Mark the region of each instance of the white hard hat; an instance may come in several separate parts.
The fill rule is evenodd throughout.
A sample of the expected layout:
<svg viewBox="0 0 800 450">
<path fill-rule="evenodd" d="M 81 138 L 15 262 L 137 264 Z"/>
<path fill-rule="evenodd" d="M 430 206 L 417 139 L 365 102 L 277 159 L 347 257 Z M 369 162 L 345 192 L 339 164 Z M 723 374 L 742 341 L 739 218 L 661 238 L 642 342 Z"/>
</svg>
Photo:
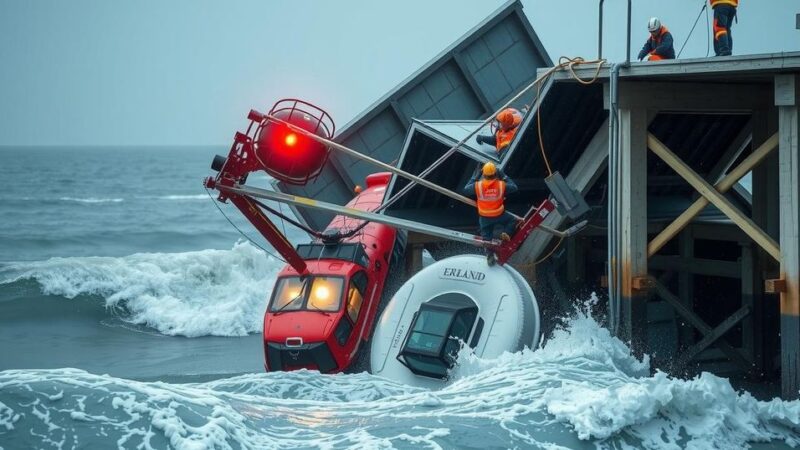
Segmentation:
<svg viewBox="0 0 800 450">
<path fill-rule="evenodd" d="M 648 24 L 648 31 L 652 33 L 657 31 L 661 28 L 661 24 L 660 20 L 656 17 L 653 17 L 649 19 Z"/>
</svg>

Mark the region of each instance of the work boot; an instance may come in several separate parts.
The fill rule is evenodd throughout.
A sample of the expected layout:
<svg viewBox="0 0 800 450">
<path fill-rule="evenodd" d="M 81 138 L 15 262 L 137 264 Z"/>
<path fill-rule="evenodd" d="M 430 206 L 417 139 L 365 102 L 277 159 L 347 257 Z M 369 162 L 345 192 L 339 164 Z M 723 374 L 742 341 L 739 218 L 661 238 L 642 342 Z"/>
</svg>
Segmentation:
<svg viewBox="0 0 800 450">
<path fill-rule="evenodd" d="M 511 239 L 508 233 L 502 232 L 500 235 L 500 240 L 504 242 L 508 242 Z"/>
<path fill-rule="evenodd" d="M 496 262 L 496 258 L 493 252 L 489 252 L 487 255 L 487 263 L 489 267 L 493 266 Z"/>
</svg>

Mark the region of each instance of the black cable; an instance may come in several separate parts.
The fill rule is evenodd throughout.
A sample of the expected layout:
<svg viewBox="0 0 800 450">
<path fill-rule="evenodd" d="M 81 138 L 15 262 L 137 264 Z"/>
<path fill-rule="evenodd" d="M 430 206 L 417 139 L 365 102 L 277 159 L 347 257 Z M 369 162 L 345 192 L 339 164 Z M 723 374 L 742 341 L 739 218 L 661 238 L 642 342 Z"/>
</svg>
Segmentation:
<svg viewBox="0 0 800 450">
<path fill-rule="evenodd" d="M 262 208 L 306 232 L 314 237 L 321 238 L 325 237 L 324 234 L 308 227 L 292 219 L 280 212 L 272 208 L 260 201 L 248 196 L 242 195 L 250 201 Z"/>
<path fill-rule="evenodd" d="M 217 209 L 234 228 L 245 238 L 251 243 L 272 257 L 281 261 L 284 263 L 288 263 L 284 259 L 272 253 L 257 243 L 246 234 L 237 226 L 230 219 L 219 206 L 214 198 L 211 194 L 207 187 L 205 189 L 210 199 Z"/>
<path fill-rule="evenodd" d="M 707 4 L 704 0 L 702 9 L 701 10 L 697 17 L 691 30 L 683 44 L 676 58 L 680 58 L 681 54 L 692 35 L 696 27 L 703 12 L 706 11 L 707 5 Z"/>
<path fill-rule="evenodd" d="M 275 215 L 284 219 L 291 224 L 301 229 L 314 237 L 328 241 L 339 241 L 351 237 L 363 229 L 367 225 L 371 222 L 367 220 L 363 220 L 361 224 L 352 229 L 345 232 L 331 235 L 328 235 L 312 229 L 280 213 L 274 209 L 257 200 L 247 197 L 253 202 Z"/>
<path fill-rule="evenodd" d="M 286 232 L 285 221 L 282 216 L 281 219 L 282 230 L 285 237 L 286 236 Z M 279 206 L 279 210 L 282 214 L 282 204 L 279 203 L 278 206 Z"/>
</svg>

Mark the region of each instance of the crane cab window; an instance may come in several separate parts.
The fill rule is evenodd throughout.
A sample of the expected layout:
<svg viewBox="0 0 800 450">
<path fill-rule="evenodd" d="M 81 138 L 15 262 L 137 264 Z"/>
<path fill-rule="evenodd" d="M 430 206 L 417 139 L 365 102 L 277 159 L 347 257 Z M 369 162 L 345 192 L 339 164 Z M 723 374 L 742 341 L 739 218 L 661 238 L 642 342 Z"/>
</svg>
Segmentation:
<svg viewBox="0 0 800 450">
<path fill-rule="evenodd" d="M 347 300 L 347 312 L 351 321 L 355 323 L 360 312 L 366 290 L 367 280 L 367 276 L 363 270 L 354 275 L 351 279 Z"/>
<path fill-rule="evenodd" d="M 334 312 L 339 310 L 341 300 L 343 285 L 343 279 L 336 277 L 319 277 L 314 277 L 309 293 L 308 309 L 313 310 L 318 310 L 328 312 Z"/>
<path fill-rule="evenodd" d="M 292 311 L 309 310 L 328 312 L 340 311 L 343 295 L 344 279 L 340 277 L 328 276 L 319 276 L 302 278 L 295 276 L 280 278 L 273 293 L 272 299 L 270 303 L 269 311 L 275 313 Z"/>
<path fill-rule="evenodd" d="M 281 311 L 293 311 L 301 309 L 304 301 L 305 291 L 305 283 L 298 277 L 284 277 L 279 280 L 273 294 L 273 299 L 270 306 L 270 311 L 274 312 Z"/>
</svg>

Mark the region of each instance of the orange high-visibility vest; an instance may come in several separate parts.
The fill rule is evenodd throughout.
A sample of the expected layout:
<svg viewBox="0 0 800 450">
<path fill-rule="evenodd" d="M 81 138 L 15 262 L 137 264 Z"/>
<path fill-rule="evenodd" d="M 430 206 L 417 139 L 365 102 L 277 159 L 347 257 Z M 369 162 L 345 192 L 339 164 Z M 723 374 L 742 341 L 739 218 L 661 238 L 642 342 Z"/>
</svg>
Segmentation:
<svg viewBox="0 0 800 450">
<path fill-rule="evenodd" d="M 739 0 L 709 0 L 709 2 L 712 8 L 716 6 L 725 4 L 730 5 L 734 7 L 738 7 Z"/>
<path fill-rule="evenodd" d="M 503 214 L 504 210 L 504 199 L 506 187 L 505 182 L 497 179 L 491 180 L 484 179 L 475 183 L 476 201 L 479 215 L 483 217 L 497 217 Z"/>
<path fill-rule="evenodd" d="M 498 152 L 510 145 L 513 140 L 516 133 L 519 127 L 514 127 L 513 129 L 507 130 L 498 129 L 496 132 L 496 148 Z"/>
<path fill-rule="evenodd" d="M 513 108 L 507 108 L 498 114 L 497 118 L 500 123 L 500 128 L 495 132 L 496 140 L 496 148 L 498 152 L 508 146 L 512 141 L 522 121 L 522 116 L 519 111 Z"/>
<path fill-rule="evenodd" d="M 659 46 L 660 46 L 664 38 L 665 34 L 669 32 L 666 26 L 662 25 L 655 37 L 651 35 L 650 41 L 653 41 L 653 50 L 649 54 L 648 60 L 652 61 L 656 61 L 665 60 L 664 55 L 660 55 L 654 51 Z"/>
</svg>

